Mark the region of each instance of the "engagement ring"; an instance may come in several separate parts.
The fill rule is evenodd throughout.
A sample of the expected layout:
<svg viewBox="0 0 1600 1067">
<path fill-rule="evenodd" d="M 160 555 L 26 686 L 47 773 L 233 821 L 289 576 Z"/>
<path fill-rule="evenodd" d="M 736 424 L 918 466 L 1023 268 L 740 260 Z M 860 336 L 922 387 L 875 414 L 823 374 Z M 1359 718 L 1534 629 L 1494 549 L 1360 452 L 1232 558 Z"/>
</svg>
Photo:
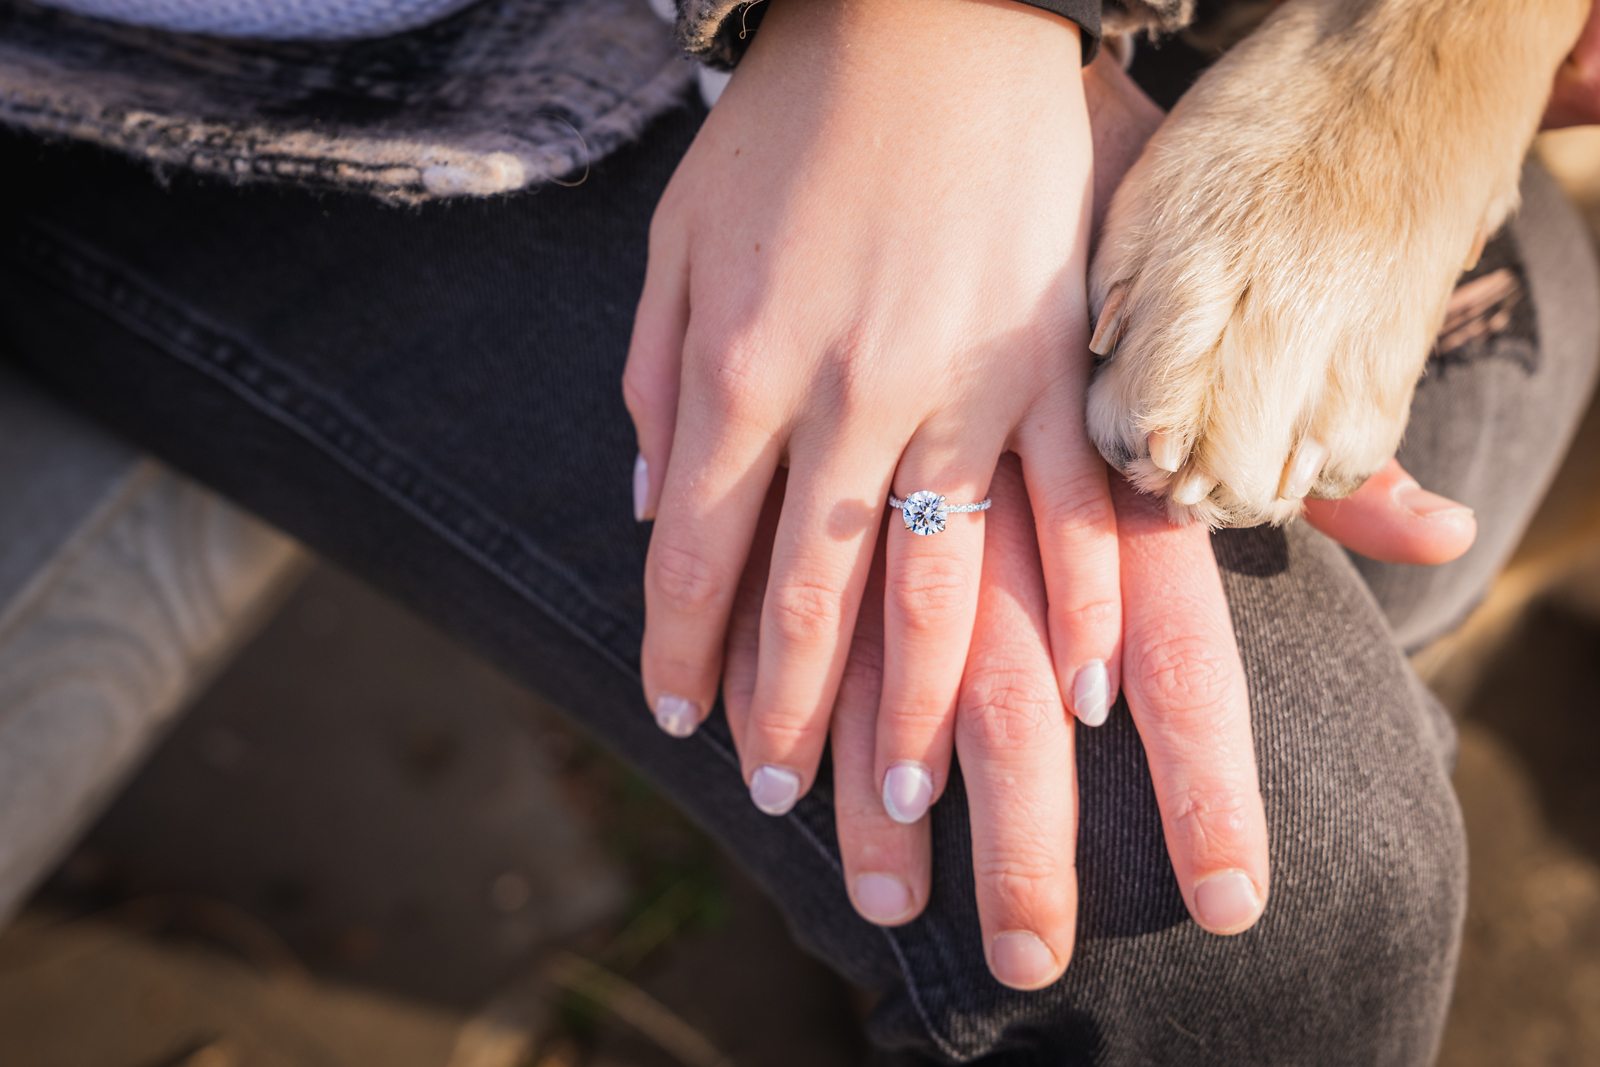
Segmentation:
<svg viewBox="0 0 1600 1067">
<path fill-rule="evenodd" d="M 943 532 L 946 525 L 946 515 L 954 513 L 968 513 L 986 511 L 991 505 L 991 499 L 985 499 L 976 503 L 953 505 L 947 504 L 944 496 L 930 491 L 918 491 L 903 499 L 890 495 L 888 504 L 901 511 L 906 529 L 918 535 L 925 536 Z"/>
</svg>

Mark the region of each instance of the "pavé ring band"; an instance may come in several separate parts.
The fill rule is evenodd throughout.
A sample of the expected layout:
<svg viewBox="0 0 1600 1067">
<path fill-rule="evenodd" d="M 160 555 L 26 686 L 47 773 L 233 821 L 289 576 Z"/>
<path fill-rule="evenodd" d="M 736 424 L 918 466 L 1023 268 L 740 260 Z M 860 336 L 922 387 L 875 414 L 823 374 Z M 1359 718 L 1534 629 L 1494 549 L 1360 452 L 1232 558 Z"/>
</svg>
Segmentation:
<svg viewBox="0 0 1600 1067">
<path fill-rule="evenodd" d="M 890 494 L 888 504 L 901 511 L 906 529 L 917 535 L 926 536 L 945 531 L 947 514 L 981 512 L 989 509 L 992 502 L 989 498 L 976 503 L 953 505 L 947 504 L 945 496 L 928 491 L 917 491 L 902 499 Z"/>
</svg>

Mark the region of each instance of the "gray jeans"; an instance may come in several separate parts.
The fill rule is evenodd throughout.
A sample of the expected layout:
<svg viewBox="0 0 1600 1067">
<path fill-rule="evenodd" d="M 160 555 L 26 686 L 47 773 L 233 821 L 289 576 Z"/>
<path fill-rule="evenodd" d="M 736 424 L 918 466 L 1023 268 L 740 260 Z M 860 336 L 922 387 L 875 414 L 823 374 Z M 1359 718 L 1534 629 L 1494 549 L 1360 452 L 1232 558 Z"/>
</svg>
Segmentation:
<svg viewBox="0 0 1600 1067">
<path fill-rule="evenodd" d="M 1241 937 L 1211 937 L 1188 919 L 1169 864 L 1140 741 L 1124 705 L 1102 729 L 1080 732 L 1079 946 L 1065 977 L 1045 991 L 1022 993 L 995 984 L 984 963 L 973 893 L 966 802 L 958 777 L 933 812 L 935 884 L 927 913 L 906 927 L 882 931 L 853 913 L 841 879 L 827 777 L 788 817 L 768 818 L 750 806 L 720 714 L 687 743 L 657 731 L 639 693 L 640 574 L 649 531 L 632 522 L 629 489 L 634 446 L 618 388 L 653 203 L 702 118 L 694 106 L 665 117 L 576 188 L 402 211 L 351 198 L 228 186 L 182 176 L 161 185 L 133 166 L 95 153 L 0 135 L 0 167 L 14 190 L 0 209 L 0 330 L 6 357 L 138 441 L 414 607 L 544 694 L 632 762 L 727 846 L 782 905 L 800 941 L 851 979 L 882 994 L 869 1026 L 887 1060 L 996 1064 L 1425 1064 L 1434 1056 L 1449 999 L 1464 910 L 1465 847 L 1450 781 L 1453 726 L 1408 667 L 1404 653 L 1468 611 L 1518 538 L 1586 403 L 1600 349 L 1596 269 L 1581 225 L 1542 172 L 1528 171 L 1523 215 L 1485 258 L 1523 276 L 1530 298 L 1506 331 L 1435 362 L 1419 392 L 1402 460 L 1427 486 L 1477 508 L 1480 540 L 1462 561 L 1430 571 L 1358 561 L 1305 525 L 1222 533 L 1214 541 L 1250 683 L 1254 729 L 1272 846 L 1273 896 L 1261 923 Z"/>
</svg>

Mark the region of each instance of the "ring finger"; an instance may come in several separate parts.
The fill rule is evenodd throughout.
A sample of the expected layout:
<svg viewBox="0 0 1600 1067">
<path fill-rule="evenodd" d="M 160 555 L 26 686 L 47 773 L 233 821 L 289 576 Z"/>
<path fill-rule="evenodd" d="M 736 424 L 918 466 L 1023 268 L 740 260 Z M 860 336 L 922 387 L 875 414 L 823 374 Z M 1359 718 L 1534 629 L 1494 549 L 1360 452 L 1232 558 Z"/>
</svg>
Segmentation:
<svg viewBox="0 0 1600 1067">
<path fill-rule="evenodd" d="M 1001 446 L 959 448 L 958 441 L 922 432 L 909 445 L 896 476 L 896 496 L 908 505 L 889 524 L 884 607 L 885 639 L 883 693 L 877 727 L 876 774 L 886 812 L 900 823 L 916 823 L 942 792 L 947 779 L 956 700 L 976 614 L 983 555 L 983 513 L 946 510 L 983 503 Z"/>
</svg>

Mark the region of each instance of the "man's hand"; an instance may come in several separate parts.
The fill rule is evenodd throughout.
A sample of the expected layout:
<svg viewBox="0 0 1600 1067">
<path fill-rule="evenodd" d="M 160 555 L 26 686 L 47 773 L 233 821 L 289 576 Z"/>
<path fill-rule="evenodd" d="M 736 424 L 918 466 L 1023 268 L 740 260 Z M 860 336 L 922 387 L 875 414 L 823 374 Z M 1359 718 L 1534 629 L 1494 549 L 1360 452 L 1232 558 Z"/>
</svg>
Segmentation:
<svg viewBox="0 0 1600 1067">
<path fill-rule="evenodd" d="M 1424 489 L 1393 459 L 1352 495 L 1341 500 L 1307 500 L 1304 518 L 1314 527 L 1352 551 L 1383 562 L 1435 565 L 1455 560 L 1470 548 L 1477 534 L 1474 513 L 1465 506 Z"/>
<path fill-rule="evenodd" d="M 1592 7 L 1584 29 L 1572 51 L 1558 70 L 1542 125 L 1544 129 L 1600 123 L 1600 2 Z"/>
<path fill-rule="evenodd" d="M 1072 954 L 1077 903 L 1074 861 L 1077 813 L 1073 718 L 1060 701 L 1051 666 L 1044 582 L 1026 494 L 1015 457 L 1007 456 L 995 473 L 976 628 L 963 675 L 954 733 L 972 818 L 973 861 L 979 909 L 991 971 L 1014 988 L 1039 988 L 1059 978 Z M 1137 494 L 1118 478 L 1113 484 L 1120 533 L 1125 616 L 1124 691 L 1146 750 L 1176 876 L 1191 913 L 1204 928 L 1223 935 L 1249 928 L 1260 915 L 1269 891 L 1266 830 L 1257 785 L 1244 677 L 1205 527 L 1169 525 L 1154 498 Z M 927 821 L 904 826 L 888 817 L 881 804 L 873 762 L 883 660 L 881 531 L 875 562 L 831 722 L 835 814 L 848 891 L 861 915 L 884 926 L 908 922 L 926 907 L 931 887 L 931 843 Z M 1331 536 L 1398 562 L 1439 563 L 1459 555 L 1471 544 L 1471 512 L 1420 489 L 1395 465 L 1362 489 L 1311 520 Z M 723 698 L 736 740 L 748 731 L 768 562 L 784 488 L 781 476 L 769 494 L 729 628 Z"/>
</svg>

